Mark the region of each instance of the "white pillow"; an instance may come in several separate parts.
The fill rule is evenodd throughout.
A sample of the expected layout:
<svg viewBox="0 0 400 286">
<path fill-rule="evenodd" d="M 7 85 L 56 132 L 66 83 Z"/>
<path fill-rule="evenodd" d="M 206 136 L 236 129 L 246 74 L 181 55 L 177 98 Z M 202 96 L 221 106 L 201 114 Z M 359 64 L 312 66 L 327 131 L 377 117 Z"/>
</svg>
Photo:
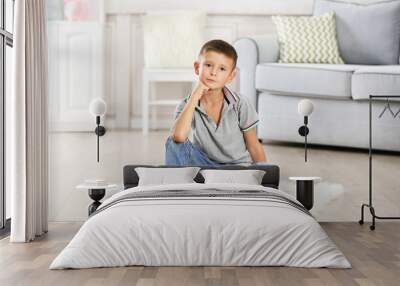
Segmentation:
<svg viewBox="0 0 400 286">
<path fill-rule="evenodd" d="M 242 184 L 261 185 L 264 176 L 266 172 L 262 170 L 229 170 L 209 169 L 200 171 L 200 174 L 205 178 L 205 183 L 233 183 Z"/>
<path fill-rule="evenodd" d="M 137 167 L 135 170 L 139 177 L 138 186 L 155 185 L 159 185 L 172 184 L 195 183 L 194 179 L 201 168 L 195 167 L 161 168 L 157 168 Z"/>
<path fill-rule="evenodd" d="M 273 16 L 272 19 L 276 26 L 279 44 L 279 63 L 310 63 L 343 64 L 344 62 L 340 56 L 336 34 L 336 20 L 334 11 L 329 12 L 318 16 Z"/>
</svg>

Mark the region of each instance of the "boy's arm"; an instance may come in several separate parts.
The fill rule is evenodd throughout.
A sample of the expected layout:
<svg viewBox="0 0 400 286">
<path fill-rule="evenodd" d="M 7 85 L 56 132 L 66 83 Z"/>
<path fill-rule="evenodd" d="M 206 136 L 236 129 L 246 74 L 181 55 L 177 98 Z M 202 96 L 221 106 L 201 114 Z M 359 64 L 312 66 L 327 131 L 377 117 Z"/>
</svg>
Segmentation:
<svg viewBox="0 0 400 286">
<path fill-rule="evenodd" d="M 190 133 L 191 129 L 191 123 L 193 118 L 194 110 L 203 94 L 210 89 L 200 81 L 199 81 L 196 87 L 193 91 L 186 104 L 182 111 L 177 118 L 172 129 L 172 133 L 171 138 L 176 142 L 184 142 L 188 137 Z"/>
<path fill-rule="evenodd" d="M 252 158 L 253 162 L 266 161 L 266 157 L 264 149 L 262 145 L 258 140 L 256 132 L 256 128 L 251 128 L 250 130 L 243 132 L 244 137 L 247 149 L 249 152 Z"/>
<path fill-rule="evenodd" d="M 187 138 L 190 132 L 191 128 L 191 123 L 193 116 L 194 111 L 197 104 L 196 99 L 191 96 L 184 107 L 182 111 L 178 116 L 175 121 L 172 130 L 171 138 L 172 136 L 173 141 L 178 142 L 184 142 Z"/>
</svg>

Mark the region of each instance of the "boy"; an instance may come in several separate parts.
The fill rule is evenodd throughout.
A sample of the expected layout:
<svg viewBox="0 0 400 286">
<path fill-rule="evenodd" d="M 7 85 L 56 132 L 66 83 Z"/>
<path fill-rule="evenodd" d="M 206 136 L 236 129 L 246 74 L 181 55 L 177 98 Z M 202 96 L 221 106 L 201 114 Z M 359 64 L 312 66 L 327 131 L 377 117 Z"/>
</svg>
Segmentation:
<svg viewBox="0 0 400 286">
<path fill-rule="evenodd" d="M 166 165 L 195 165 L 216 166 L 226 164 L 234 165 L 236 164 L 245 165 L 265 163 L 266 159 L 263 147 L 258 140 L 255 127 L 258 122 L 258 116 L 254 108 L 247 99 L 229 90 L 225 85 L 231 82 L 236 74 L 236 68 L 237 54 L 234 48 L 227 42 L 220 40 L 211 40 L 203 45 L 200 51 L 198 60 L 194 62 L 194 70 L 199 79 L 191 94 L 178 105 L 175 112 L 175 122 L 170 135 L 166 143 Z M 193 131 L 193 143 L 187 139 L 191 130 Z"/>
</svg>

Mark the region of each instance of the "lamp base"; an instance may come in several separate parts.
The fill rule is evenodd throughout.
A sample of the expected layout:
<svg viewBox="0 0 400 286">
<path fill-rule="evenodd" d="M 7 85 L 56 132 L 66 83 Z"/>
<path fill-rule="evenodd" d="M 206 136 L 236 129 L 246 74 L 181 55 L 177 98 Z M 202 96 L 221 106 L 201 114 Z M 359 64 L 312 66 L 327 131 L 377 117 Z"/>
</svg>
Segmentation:
<svg viewBox="0 0 400 286">
<path fill-rule="evenodd" d="M 106 132 L 106 130 L 104 126 L 99 126 L 95 128 L 95 134 L 99 136 L 103 136 Z"/>
<path fill-rule="evenodd" d="M 306 126 L 305 125 L 301 126 L 298 130 L 298 131 L 301 136 L 305 136 L 309 134 L 309 128 Z"/>
</svg>

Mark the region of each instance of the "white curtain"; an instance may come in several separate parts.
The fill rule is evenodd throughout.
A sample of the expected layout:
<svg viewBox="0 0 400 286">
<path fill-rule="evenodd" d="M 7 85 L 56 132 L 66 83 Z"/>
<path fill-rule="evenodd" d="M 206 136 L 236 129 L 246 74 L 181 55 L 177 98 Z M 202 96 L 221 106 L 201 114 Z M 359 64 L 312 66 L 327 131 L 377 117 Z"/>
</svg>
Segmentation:
<svg viewBox="0 0 400 286">
<path fill-rule="evenodd" d="M 11 189 L 11 231 L 10 242 L 26 242 L 30 241 L 46 232 L 48 228 L 48 162 L 47 101 L 48 95 L 47 54 L 47 40 L 45 0 L 16 0 L 15 4 L 14 33 L 14 45 L 13 50 L 14 56 L 13 89 L 9 103 L 10 109 L 6 111 L 6 119 L 9 127 L 6 132 L 8 144 L 6 148 L 8 155 L 6 159 L 9 177 L 9 185 Z"/>
</svg>

